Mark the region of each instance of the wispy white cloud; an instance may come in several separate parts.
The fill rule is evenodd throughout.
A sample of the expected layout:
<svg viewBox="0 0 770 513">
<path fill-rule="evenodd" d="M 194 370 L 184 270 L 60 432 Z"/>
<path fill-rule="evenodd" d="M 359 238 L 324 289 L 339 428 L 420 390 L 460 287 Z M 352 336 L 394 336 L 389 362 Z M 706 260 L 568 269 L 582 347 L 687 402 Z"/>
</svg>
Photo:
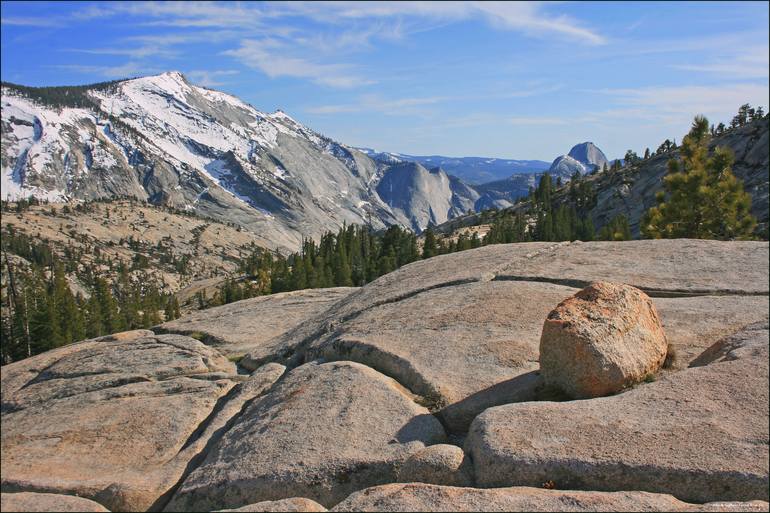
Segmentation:
<svg viewBox="0 0 770 513">
<path fill-rule="evenodd" d="M 767 105 L 768 97 L 768 84 L 735 83 L 706 86 L 681 86 L 605 89 L 593 91 L 610 97 L 616 108 L 610 108 L 603 112 L 588 115 L 583 119 L 588 122 L 614 119 L 626 122 L 634 119 L 667 124 L 676 124 L 689 123 L 695 114 L 702 114 L 717 122 L 728 120 L 737 110 L 739 106 L 747 102 L 756 105 Z"/>
<path fill-rule="evenodd" d="M 647 55 L 663 54 L 676 55 L 688 54 L 718 56 L 728 59 L 735 55 L 740 55 L 748 48 L 756 48 L 756 41 L 766 39 L 766 32 L 747 31 L 743 32 L 724 33 L 693 36 L 689 35 L 678 37 L 664 37 L 652 39 L 644 36 L 636 38 L 616 38 L 611 45 L 606 45 L 599 49 L 592 48 L 589 55 L 596 59 L 603 59 L 622 57 L 626 58 Z"/>
<path fill-rule="evenodd" d="M 189 44 L 201 32 L 221 32 L 220 42 L 232 40 L 236 45 L 223 53 L 261 71 L 269 77 L 294 77 L 333 87 L 349 88 L 372 84 L 374 80 L 364 77 L 365 73 L 345 59 L 345 55 L 371 49 L 375 42 L 399 40 L 433 25 L 477 19 L 496 29 L 517 31 L 532 37 L 561 37 L 591 45 L 603 44 L 606 40 L 600 33 L 567 16 L 552 13 L 555 8 L 551 4 L 535 2 L 287 2 L 151 2 L 117 2 L 86 5 L 70 15 L 69 21 L 91 21 L 99 18 L 132 17 L 141 25 L 179 27 L 184 33 L 169 35 L 167 40 L 145 41 L 137 46 L 117 47 L 113 45 L 82 51 L 86 53 L 120 55 L 136 60 L 154 57 L 174 57 L 179 54 L 170 46 Z M 309 37 L 294 24 L 297 18 L 311 19 L 318 25 Z"/>
<path fill-rule="evenodd" d="M 698 63 L 676 64 L 671 66 L 674 68 L 689 71 L 720 75 L 735 80 L 746 79 L 767 78 L 770 74 L 770 47 L 766 46 L 744 46 L 733 49 L 733 55 L 727 56 L 719 56 L 706 62 Z"/>
<path fill-rule="evenodd" d="M 158 68 L 150 67 L 141 63 L 131 61 L 124 64 L 113 66 L 100 66 L 90 65 L 70 64 L 54 65 L 55 68 L 86 74 L 94 74 L 102 76 L 106 78 L 124 78 L 157 73 L 164 71 Z"/>
<path fill-rule="evenodd" d="M 226 84 L 226 82 L 220 81 L 219 77 L 233 76 L 239 74 L 239 70 L 194 70 L 185 72 L 185 75 L 195 83 L 204 87 L 218 87 Z"/>
<path fill-rule="evenodd" d="M 147 2 L 113 2 L 87 6 L 75 12 L 72 18 L 86 20 L 110 17 L 121 15 L 140 16 L 152 19 L 148 24 L 183 27 L 252 27 L 261 23 L 263 16 L 258 5 L 249 3 L 203 2 L 159 2 L 149 1 Z"/>
<path fill-rule="evenodd" d="M 355 102 L 346 104 L 326 105 L 307 108 L 306 112 L 313 114 L 330 114 L 345 113 L 368 112 L 377 112 L 389 115 L 395 115 L 412 114 L 415 107 L 435 104 L 452 100 L 452 97 L 442 96 L 421 97 L 394 99 L 385 99 L 378 95 L 363 95 Z"/>
<path fill-rule="evenodd" d="M 593 45 L 600 45 L 606 43 L 606 38 L 596 31 L 585 27 L 574 19 L 563 15 L 553 16 L 546 13 L 542 8 L 542 4 L 526 2 L 474 2 L 472 5 L 487 15 L 491 22 L 495 25 L 510 29 L 519 30 L 529 35 L 540 36 L 562 36 L 583 43 Z"/>
<path fill-rule="evenodd" d="M 393 18 L 409 16 L 425 19 L 456 21 L 471 19 L 483 19 L 496 28 L 504 30 L 517 30 L 532 36 L 561 36 L 589 44 L 602 44 L 607 41 L 599 32 L 586 27 L 581 22 L 564 15 L 553 15 L 548 12 L 549 4 L 542 2 L 510 2 L 490 1 L 468 2 L 435 2 L 413 1 L 395 2 L 388 1 L 370 2 L 290 2 L 278 5 L 272 4 L 269 16 L 303 15 L 322 21 L 343 23 L 351 19 L 362 19 Z"/>
<path fill-rule="evenodd" d="M 154 56 L 159 57 L 173 57 L 179 55 L 179 52 L 160 46 L 141 46 L 132 48 L 126 47 L 113 47 L 82 49 L 64 49 L 61 51 L 98 55 L 111 55 L 126 56 L 132 59 L 141 59 Z"/>
<path fill-rule="evenodd" d="M 244 33 L 243 31 L 232 29 L 215 29 L 213 30 L 200 30 L 180 32 L 171 32 L 159 34 L 149 34 L 130 36 L 120 39 L 123 41 L 145 45 L 170 46 L 204 42 L 221 42 L 243 37 Z"/>
<path fill-rule="evenodd" d="M 332 104 L 308 107 L 305 111 L 312 114 L 326 114 L 376 112 L 388 115 L 401 115 L 418 113 L 418 107 L 450 102 L 461 103 L 476 101 L 482 99 L 489 100 L 531 97 L 552 92 L 561 88 L 562 84 L 554 84 L 549 86 L 535 86 L 519 89 L 511 89 L 503 92 L 497 91 L 488 91 L 470 95 L 437 95 L 422 97 L 410 97 L 391 99 L 384 98 L 378 94 L 372 94 L 360 95 L 356 101 L 342 104 Z M 502 119 L 496 117 L 497 121 Z"/>
<path fill-rule="evenodd" d="M 205 42 L 223 42 L 239 36 L 243 33 L 233 30 L 198 30 L 200 31 L 158 34 L 151 34 L 122 37 L 113 46 L 105 47 L 64 49 L 64 51 L 98 55 L 118 55 L 127 56 L 134 60 L 143 59 L 149 57 L 158 57 L 171 58 L 180 56 L 184 53 L 179 47 L 183 45 Z"/>
<path fill-rule="evenodd" d="M 11 17 L 4 17 L 0 18 L 0 24 L 4 25 L 15 26 L 44 27 L 58 27 L 63 25 L 63 21 L 45 17 Z"/>
<path fill-rule="evenodd" d="M 564 117 L 531 116 L 528 117 L 511 117 L 507 119 L 508 123 L 516 125 L 523 125 L 527 126 L 536 125 L 566 125 L 572 121 Z"/>
<path fill-rule="evenodd" d="M 226 55 L 234 57 L 246 65 L 261 71 L 271 78 L 284 77 L 305 78 L 322 85 L 340 88 L 350 88 L 374 83 L 374 81 L 365 78 L 354 72 L 349 65 L 333 63 L 323 63 L 312 61 L 305 57 L 291 54 L 293 50 L 284 42 L 276 39 L 266 38 L 259 40 L 242 40 L 239 48 L 222 52 Z"/>
<path fill-rule="evenodd" d="M 325 31 L 316 33 L 309 37 L 298 35 L 292 36 L 291 41 L 297 45 L 301 45 L 318 53 L 329 55 L 338 55 L 342 53 L 358 52 L 372 49 L 375 40 L 392 41 L 397 41 L 405 37 L 405 29 L 401 22 L 389 23 L 377 22 L 363 27 L 357 27 L 334 31 Z"/>
</svg>

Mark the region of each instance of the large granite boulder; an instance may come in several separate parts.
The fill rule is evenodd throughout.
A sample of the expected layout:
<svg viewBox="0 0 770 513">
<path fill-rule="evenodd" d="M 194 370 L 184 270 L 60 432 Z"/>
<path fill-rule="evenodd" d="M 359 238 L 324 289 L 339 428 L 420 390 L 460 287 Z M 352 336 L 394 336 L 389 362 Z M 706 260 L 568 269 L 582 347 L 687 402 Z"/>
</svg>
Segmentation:
<svg viewBox="0 0 770 513">
<path fill-rule="evenodd" d="M 634 491 L 610 492 L 549 490 L 541 488 L 519 487 L 483 489 L 440 486 L 418 483 L 385 485 L 369 488 L 355 493 L 330 511 L 393 512 L 410 512 L 414 511 L 433 512 L 449 511 L 456 512 L 523 512 L 658 511 L 665 512 L 688 511 L 768 511 L 768 503 L 763 501 L 714 503 L 699 505 L 685 503 L 669 495 Z"/>
<path fill-rule="evenodd" d="M 643 385 L 619 395 L 585 401 L 510 404 L 489 409 L 476 418 L 466 441 L 466 448 L 473 460 L 477 485 L 485 487 L 519 485 L 538 486 L 550 480 L 559 488 L 602 490 L 641 490 L 671 494 L 682 500 L 701 502 L 720 500 L 768 500 L 768 333 L 766 324 L 760 328 L 754 326 L 731 338 L 730 357 L 703 360 L 707 364 L 667 375 L 656 382 Z"/>
<path fill-rule="evenodd" d="M 249 405 L 231 428 L 210 451 L 204 462 L 185 479 L 166 509 L 170 511 L 204 511 L 216 508 L 231 508 L 262 501 L 299 497 L 312 499 L 327 507 L 340 501 L 353 491 L 374 485 L 395 481 L 396 470 L 409 456 L 432 444 L 443 442 L 445 435 L 442 426 L 426 409 L 414 403 L 411 396 L 397 382 L 365 366 L 350 362 L 333 362 L 321 364 L 311 363 L 292 370 L 266 394 Z"/>
<path fill-rule="evenodd" d="M 664 362 L 667 354 L 667 341 L 655 306 L 647 295 L 635 287 L 607 282 L 596 282 L 560 303 L 547 317 L 544 324 L 540 344 L 540 371 L 545 385 L 555 387 L 574 398 L 598 397 L 617 392 L 654 374 Z"/>
<path fill-rule="evenodd" d="M 100 504 L 91 500 L 75 496 L 46 493 L 24 492 L 16 493 L 0 493 L 0 511 L 7 512 L 107 512 L 109 511 Z"/>
<path fill-rule="evenodd" d="M 193 312 L 178 319 L 167 322 L 153 329 L 159 333 L 178 333 L 202 338 L 205 343 L 214 347 L 221 353 L 229 357 L 239 357 L 262 346 L 269 340 L 286 332 L 327 309 L 336 302 L 357 290 L 356 288 L 339 287 L 335 288 L 301 290 L 256 297 L 221 306 Z"/>
<path fill-rule="evenodd" d="M 235 366 L 216 351 L 193 339 L 177 335 L 157 335 L 140 330 L 69 345 L 2 367 L 2 464 L 0 472 L 3 491 L 39 491 L 78 495 L 95 500 L 114 511 L 139 510 L 162 506 L 190 463 L 204 448 L 209 439 L 223 428 L 228 420 L 239 412 L 243 402 L 258 393 L 253 385 L 240 383 L 246 377 L 235 374 Z M 265 388 L 281 374 L 268 368 L 268 379 L 259 371 L 254 378 Z"/>
</svg>

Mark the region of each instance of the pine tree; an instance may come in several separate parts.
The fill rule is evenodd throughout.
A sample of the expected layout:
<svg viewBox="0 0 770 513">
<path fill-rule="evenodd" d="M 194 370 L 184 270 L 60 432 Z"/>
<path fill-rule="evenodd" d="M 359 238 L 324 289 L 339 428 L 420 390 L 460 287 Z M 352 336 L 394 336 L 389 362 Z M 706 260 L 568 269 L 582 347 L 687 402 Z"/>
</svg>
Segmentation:
<svg viewBox="0 0 770 513">
<path fill-rule="evenodd" d="M 99 318 L 104 331 L 102 334 L 108 334 L 122 331 L 125 323 L 119 314 L 118 307 L 110 286 L 105 278 L 97 278 L 95 284 L 93 295 L 96 301 L 96 306 L 100 311 Z"/>
<path fill-rule="evenodd" d="M 430 258 L 438 254 L 438 249 L 435 234 L 430 226 L 424 231 L 425 238 L 423 247 L 422 258 L 425 259 Z"/>
<path fill-rule="evenodd" d="M 639 157 L 638 156 L 634 151 L 629 149 L 626 153 L 624 157 L 624 161 L 627 166 L 631 166 L 635 164 L 639 161 Z"/>
<path fill-rule="evenodd" d="M 602 240 L 618 241 L 631 240 L 631 233 L 628 218 L 622 214 L 618 214 L 600 230 L 598 238 Z"/>
<path fill-rule="evenodd" d="M 86 304 L 86 336 L 89 338 L 99 337 L 105 333 L 103 322 L 101 316 L 101 309 L 95 294 L 93 293 Z"/>
<path fill-rule="evenodd" d="M 351 276 L 351 272 L 344 246 L 342 246 L 339 253 L 335 256 L 337 262 L 335 266 L 335 285 L 338 286 L 348 287 L 353 285 Z"/>
<path fill-rule="evenodd" d="M 304 264 L 304 259 L 300 256 L 295 256 L 294 261 L 291 272 L 291 290 L 299 290 L 307 288 L 306 275 Z"/>
<path fill-rule="evenodd" d="M 164 312 L 164 320 L 166 321 L 175 319 L 179 318 L 180 314 L 180 309 L 178 301 L 175 295 L 171 294 L 173 295 L 169 295 Z"/>
<path fill-rule="evenodd" d="M 649 238 L 679 238 L 684 237 L 714 239 L 750 239 L 757 222 L 750 213 L 750 197 L 743 189 L 742 182 L 733 175 L 731 168 L 734 158 L 729 148 L 717 147 L 712 156 L 707 155 L 710 138 L 707 119 L 702 116 L 697 116 L 688 135 L 683 140 L 681 150 L 682 163 L 672 158 L 668 164 L 668 174 L 664 180 L 664 190 L 657 194 L 658 205 L 650 209 L 642 220 L 642 235 Z"/>
<path fill-rule="evenodd" d="M 461 233 L 458 237 L 455 246 L 455 251 L 464 251 L 472 248 L 471 241 L 466 233 Z"/>
</svg>

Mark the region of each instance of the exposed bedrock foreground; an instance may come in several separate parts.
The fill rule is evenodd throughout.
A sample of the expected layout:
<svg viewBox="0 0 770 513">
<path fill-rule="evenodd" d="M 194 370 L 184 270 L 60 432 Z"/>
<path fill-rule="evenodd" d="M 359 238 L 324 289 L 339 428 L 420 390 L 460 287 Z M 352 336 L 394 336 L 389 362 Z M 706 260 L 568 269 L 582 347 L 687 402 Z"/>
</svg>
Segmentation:
<svg viewBox="0 0 770 513">
<path fill-rule="evenodd" d="M 412 511 L 708 511 L 768 511 L 768 246 L 767 242 L 655 241 L 496 245 L 415 262 L 364 287 L 266 297 L 196 313 L 173 324 L 76 343 L 2 367 L 2 511 L 217 511 Z M 580 394 L 570 384 L 599 383 L 612 376 L 611 386 Z M 605 346 L 580 337 L 581 333 L 601 333 Z M 560 337 L 550 338 L 548 322 L 559 321 Z M 579 352 L 583 366 L 566 365 Z"/>
</svg>

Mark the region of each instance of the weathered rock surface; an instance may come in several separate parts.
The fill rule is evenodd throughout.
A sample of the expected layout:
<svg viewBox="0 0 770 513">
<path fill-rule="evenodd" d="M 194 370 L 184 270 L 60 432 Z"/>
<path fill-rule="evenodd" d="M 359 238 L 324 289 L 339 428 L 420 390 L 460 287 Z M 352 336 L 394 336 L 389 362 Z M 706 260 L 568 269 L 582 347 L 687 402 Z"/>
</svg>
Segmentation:
<svg viewBox="0 0 770 513">
<path fill-rule="evenodd" d="M 530 400 L 537 382 L 532 373 L 537 370 L 539 332 L 542 320 L 552 307 L 574 290 L 563 286 L 541 283 L 483 282 L 459 285 L 450 289 L 434 289 L 398 302 L 365 311 L 345 323 L 329 337 L 315 341 L 307 347 L 307 357 L 358 361 L 396 378 L 403 385 L 424 398 L 425 404 L 434 409 L 457 403 L 496 384 L 517 379 L 507 399 Z M 467 402 L 442 412 L 442 418 L 452 430 L 462 430 L 479 411 L 476 403 Z"/>
<path fill-rule="evenodd" d="M 767 295 L 761 296 L 747 296 L 725 295 L 721 296 L 678 297 L 655 297 L 653 301 L 661 317 L 668 341 L 675 350 L 676 357 L 673 363 L 675 369 L 686 368 L 692 360 L 717 341 L 734 333 L 747 325 L 757 322 L 767 322 L 770 305 Z"/>
<path fill-rule="evenodd" d="M 747 326 L 742 330 L 718 341 L 691 362 L 690 367 L 697 367 L 711 364 L 711 363 L 732 361 L 743 358 L 761 358 L 770 344 L 768 337 L 768 322 L 763 323 L 757 323 Z"/>
<path fill-rule="evenodd" d="M 769 289 L 767 268 L 768 244 L 761 242 L 728 242 L 681 239 L 677 240 L 650 240 L 621 242 L 559 243 L 542 242 L 486 246 L 475 250 L 441 256 L 410 264 L 384 276 L 338 302 L 333 311 L 324 312 L 274 340 L 272 352 L 258 351 L 247 356 L 242 365 L 256 368 L 266 358 L 291 357 L 304 341 L 329 333 L 342 323 L 366 310 L 397 302 L 432 289 L 453 287 L 460 284 L 493 280 L 551 281 L 564 285 L 581 288 L 595 281 L 607 280 L 630 284 L 648 292 L 655 291 L 654 296 L 710 293 L 715 294 L 749 294 L 766 295 Z"/>
<path fill-rule="evenodd" d="M 644 379 L 658 370 L 666 358 L 667 342 L 658 313 L 649 297 L 638 289 L 627 285 L 598 281 L 562 302 L 546 317 L 540 343 L 540 373 L 546 386 L 556 387 L 574 398 L 598 397 L 617 392 Z"/>
<path fill-rule="evenodd" d="M 468 283 L 492 280 L 495 270 L 511 260 L 514 253 L 518 254 L 518 258 L 524 258 L 524 252 L 543 251 L 556 245 L 552 243 L 530 243 L 521 248 L 522 253 L 511 251 L 511 247 L 489 246 L 474 251 L 472 257 L 465 253 L 455 253 L 415 262 L 383 276 L 341 300 L 331 309 L 324 312 L 271 341 L 266 348 L 259 348 L 251 352 L 240 362 L 246 369 L 254 369 L 266 361 L 274 359 L 301 359 L 302 345 L 331 332 L 340 324 L 359 315 L 364 311 L 400 301 L 436 288 L 445 288 Z"/>
<path fill-rule="evenodd" d="M 533 399 L 539 382 L 537 357 L 543 319 L 554 306 L 577 291 L 571 285 L 584 286 L 607 275 L 616 281 L 642 285 L 652 294 L 678 358 L 676 365 L 682 366 L 721 336 L 727 335 L 746 324 L 767 319 L 767 295 L 751 295 L 767 289 L 767 243 L 680 240 L 676 241 L 639 241 L 619 243 L 533 243 L 490 246 L 413 263 L 383 277 L 340 300 L 330 309 L 277 337 L 246 356 L 240 365 L 252 369 L 269 360 L 301 363 L 320 356 L 329 360 L 343 359 L 361 362 L 395 378 L 424 399 L 434 409 L 441 409 L 442 420 L 452 431 L 465 431 L 476 415 L 490 406 Z"/>
<path fill-rule="evenodd" d="M 411 264 L 301 317 L 306 304 L 294 304 L 290 294 L 261 298 L 228 318 L 205 317 L 191 331 L 204 331 L 231 356 L 257 339 L 241 365 L 257 372 L 243 376 L 218 350 L 183 336 L 138 331 L 71 345 L 2 368 L 2 490 L 75 494 L 91 498 L 113 510 L 157 508 L 205 510 L 302 497 L 330 507 L 358 489 L 402 480 L 429 480 L 457 463 L 437 456 L 446 437 L 438 421 L 414 401 L 432 408 L 446 428 L 462 439 L 473 419 L 487 409 L 467 439 L 468 459 L 474 461 L 476 486 L 540 485 L 554 479 L 558 488 L 662 491 L 692 501 L 757 497 L 757 488 L 767 489 L 767 363 L 767 329 L 752 328 L 735 335 L 744 325 L 768 321 L 767 242 L 681 241 L 612 243 L 540 243 L 491 246 Z M 674 367 L 663 369 L 657 382 L 645 383 L 618 396 L 567 403 L 544 402 L 537 358 L 543 321 L 554 306 L 597 278 L 643 286 L 658 310 L 669 342 L 678 351 Z M 280 335 L 261 334 L 263 325 Z M 320 357 L 329 363 L 304 364 Z"/>
<path fill-rule="evenodd" d="M 23 492 L 17 493 L 0 493 L 0 510 L 4 512 L 107 512 L 109 511 L 100 504 L 91 500 L 75 496 L 45 493 Z"/>
<path fill-rule="evenodd" d="M 167 507 L 168 511 L 201 510 L 234 507 L 255 502 L 305 496 L 326 506 L 336 504 L 353 491 L 370 486 L 394 481 L 397 467 L 411 455 L 428 445 L 442 442 L 445 436 L 442 426 L 425 408 L 418 406 L 397 382 L 365 366 L 350 362 L 333 362 L 322 364 L 310 363 L 292 370 L 266 394 L 249 405 L 231 428 L 211 450 L 203 463 L 186 478 Z"/>
<path fill-rule="evenodd" d="M 473 486 L 472 464 L 460 447 L 447 444 L 438 444 L 430 446 L 411 456 L 398 470 L 398 481 L 406 483 L 416 482 L 456 486 Z"/>
<path fill-rule="evenodd" d="M 264 501 L 252 504 L 235 509 L 217 510 L 221 512 L 325 512 L 328 510 L 316 502 L 305 498 L 290 498 L 274 501 Z"/>
<path fill-rule="evenodd" d="M 204 341 L 226 356 L 241 356 L 260 347 L 272 338 L 280 335 L 304 322 L 308 319 L 326 310 L 333 304 L 356 290 L 356 288 L 339 287 L 335 288 L 302 290 L 257 297 L 208 309 L 196 311 L 180 318 L 160 325 L 155 331 L 162 332 L 180 333 L 187 335 L 204 335 Z"/>
<path fill-rule="evenodd" d="M 699 505 L 685 503 L 669 495 L 634 491 L 612 492 L 574 491 L 551 490 L 526 487 L 519 487 L 488 489 L 465 488 L 414 483 L 406 484 L 393 484 L 374 487 L 354 493 L 343 502 L 334 507 L 331 511 L 396 512 L 423 511 L 470 511 L 474 512 L 493 511 L 529 512 L 542 511 L 740 511 L 767 511 L 768 503 L 763 501 L 715 503 Z"/>
<path fill-rule="evenodd" d="M 488 487 L 516 485 L 537 486 L 551 479 L 560 488 L 603 490 L 641 490 L 672 494 L 682 500 L 701 502 L 720 500 L 768 500 L 768 347 L 767 324 L 762 329 L 750 328 L 747 333 L 733 338 L 752 350 L 731 350 L 732 358 L 677 372 L 619 395 L 591 400 L 562 403 L 522 403 L 491 408 L 476 418 L 466 441 L 466 448 L 473 460 L 477 485 Z"/>
<path fill-rule="evenodd" d="M 70 345 L 2 367 L 2 486 L 4 491 L 35 491 L 74 494 L 93 499 L 113 510 L 144 510 L 165 501 L 164 497 L 183 475 L 188 464 L 205 446 L 206 442 L 240 409 L 235 407 L 239 397 L 245 400 L 256 392 L 253 386 L 244 394 L 239 391 L 250 386 L 248 380 L 233 390 L 232 396 L 224 397 L 236 385 L 234 365 L 216 351 L 191 338 L 177 335 L 155 335 L 145 329 Z M 252 378 L 264 384 L 280 374 L 273 368 Z M 227 399 L 233 399 L 221 407 L 216 405 Z"/>
<path fill-rule="evenodd" d="M 639 288 L 652 297 L 707 294 L 766 295 L 768 291 L 768 246 L 766 242 L 716 241 L 688 239 L 638 240 L 619 243 L 601 241 L 563 245 L 556 250 L 543 252 L 537 257 L 521 262 L 514 262 L 497 273 L 498 279 L 541 280 L 554 282 L 581 288 L 597 281 L 607 281 L 623 283 Z"/>
</svg>

